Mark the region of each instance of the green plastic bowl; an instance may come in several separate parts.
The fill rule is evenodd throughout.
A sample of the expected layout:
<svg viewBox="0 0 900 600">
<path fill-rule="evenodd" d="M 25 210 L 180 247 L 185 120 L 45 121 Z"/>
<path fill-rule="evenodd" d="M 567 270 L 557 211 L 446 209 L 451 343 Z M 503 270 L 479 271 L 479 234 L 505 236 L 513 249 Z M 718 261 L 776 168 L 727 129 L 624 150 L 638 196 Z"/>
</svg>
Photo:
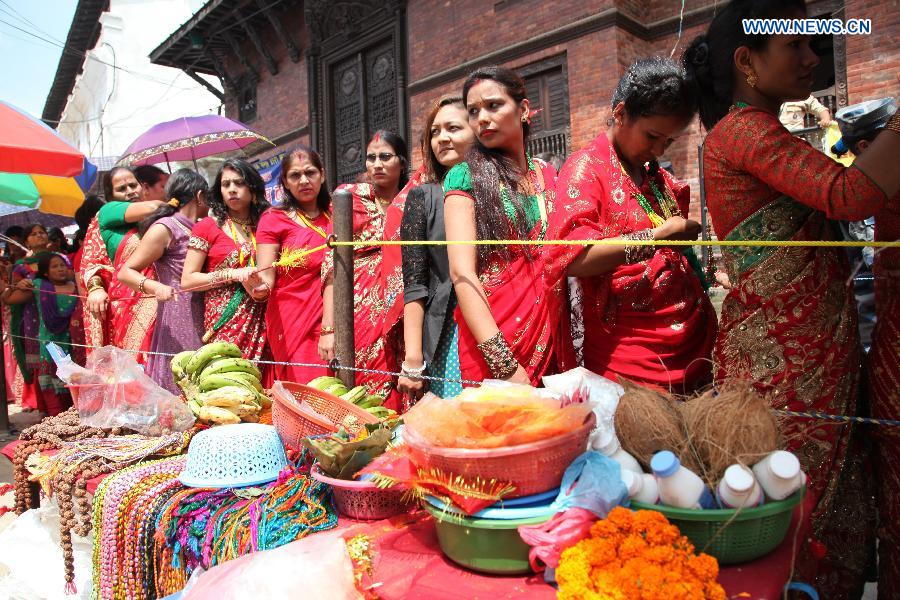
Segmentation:
<svg viewBox="0 0 900 600">
<path fill-rule="evenodd" d="M 468 518 L 446 512 L 423 501 L 424 508 L 434 517 L 437 536 L 442 552 L 452 561 L 466 568 L 485 573 L 506 575 L 531 573 L 528 557 L 530 547 L 519 536 L 517 528 L 523 525 L 536 525 L 546 522 L 551 516 L 506 520 Z"/>
<path fill-rule="evenodd" d="M 659 505 L 652 505 L 631 501 L 631 508 L 635 510 L 653 510 L 661 513 L 687 537 L 699 552 L 704 552 L 716 558 L 720 564 L 729 565 L 751 561 L 766 555 L 779 546 L 789 530 L 794 507 L 803 499 L 805 487 L 785 500 L 767 503 L 755 508 L 732 509 L 689 510 Z"/>
</svg>

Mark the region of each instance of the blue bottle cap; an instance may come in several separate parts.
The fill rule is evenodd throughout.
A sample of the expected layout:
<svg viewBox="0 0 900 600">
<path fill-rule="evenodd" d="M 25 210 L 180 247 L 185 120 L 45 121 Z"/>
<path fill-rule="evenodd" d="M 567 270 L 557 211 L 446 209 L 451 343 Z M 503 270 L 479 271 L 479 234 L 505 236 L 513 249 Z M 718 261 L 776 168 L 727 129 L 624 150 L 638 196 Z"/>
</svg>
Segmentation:
<svg viewBox="0 0 900 600">
<path fill-rule="evenodd" d="M 654 474 L 659 477 L 668 477 L 673 475 L 680 468 L 680 461 L 672 452 L 667 450 L 658 452 L 652 457 L 650 465 Z"/>
</svg>

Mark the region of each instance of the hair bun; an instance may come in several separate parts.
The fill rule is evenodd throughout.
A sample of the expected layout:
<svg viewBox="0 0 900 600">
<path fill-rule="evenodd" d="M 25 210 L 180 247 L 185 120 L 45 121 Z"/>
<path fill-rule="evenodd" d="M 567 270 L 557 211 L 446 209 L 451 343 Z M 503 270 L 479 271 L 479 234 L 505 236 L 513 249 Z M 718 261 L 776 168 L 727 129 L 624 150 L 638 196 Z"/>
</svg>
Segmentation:
<svg viewBox="0 0 900 600">
<path fill-rule="evenodd" d="M 695 66 L 704 66 L 708 63 L 709 55 L 709 47 L 705 40 L 696 45 L 693 49 L 692 55 L 690 59 Z"/>
</svg>

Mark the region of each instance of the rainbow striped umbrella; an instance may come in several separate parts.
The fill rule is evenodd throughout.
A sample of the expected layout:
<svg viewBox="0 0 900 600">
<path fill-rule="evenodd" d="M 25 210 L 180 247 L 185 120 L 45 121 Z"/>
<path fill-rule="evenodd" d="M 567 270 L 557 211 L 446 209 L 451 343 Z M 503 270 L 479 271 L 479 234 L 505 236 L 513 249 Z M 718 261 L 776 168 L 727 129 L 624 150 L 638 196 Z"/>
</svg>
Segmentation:
<svg viewBox="0 0 900 600">
<path fill-rule="evenodd" d="M 77 150 L 41 121 L 0 100 L 0 202 L 30 208 L 38 208 L 43 212 L 68 216 L 72 216 L 83 201 L 85 191 L 90 188 L 97 176 L 97 169 Z"/>
</svg>

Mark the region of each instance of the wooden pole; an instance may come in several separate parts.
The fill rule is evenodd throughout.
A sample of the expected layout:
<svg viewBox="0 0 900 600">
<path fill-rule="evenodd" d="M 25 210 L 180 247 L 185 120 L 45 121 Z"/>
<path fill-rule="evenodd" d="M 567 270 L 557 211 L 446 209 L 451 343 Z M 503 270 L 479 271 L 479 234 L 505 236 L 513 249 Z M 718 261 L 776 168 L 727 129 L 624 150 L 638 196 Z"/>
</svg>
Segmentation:
<svg viewBox="0 0 900 600">
<path fill-rule="evenodd" d="M 354 300 L 353 287 L 354 283 L 353 252 L 354 248 L 350 246 L 342 246 L 334 249 L 334 269 L 333 273 L 335 346 L 335 356 L 341 366 L 355 367 Z M 332 197 L 333 207 L 333 231 L 338 241 L 352 241 L 353 233 L 352 194 L 348 191 L 342 190 L 334 193 Z M 337 375 L 349 389 L 355 386 L 355 371 L 340 369 Z"/>
</svg>

